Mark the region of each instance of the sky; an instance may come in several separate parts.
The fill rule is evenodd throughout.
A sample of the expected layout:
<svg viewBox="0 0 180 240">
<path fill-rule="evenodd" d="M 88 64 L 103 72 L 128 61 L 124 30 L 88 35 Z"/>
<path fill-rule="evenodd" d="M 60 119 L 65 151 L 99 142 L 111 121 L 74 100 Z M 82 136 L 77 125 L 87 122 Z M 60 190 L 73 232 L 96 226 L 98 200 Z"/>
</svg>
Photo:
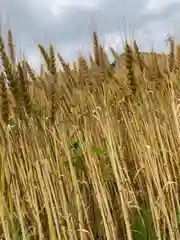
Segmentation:
<svg viewBox="0 0 180 240">
<path fill-rule="evenodd" d="M 0 0 L 0 15 L 1 33 L 6 40 L 8 28 L 11 28 L 15 43 L 17 55 L 20 59 L 23 53 L 28 59 L 34 69 L 38 70 L 43 60 L 37 46 L 38 41 L 46 47 L 51 43 L 54 45 L 56 50 L 68 61 L 75 61 L 80 51 L 85 56 L 92 52 L 92 31 L 97 30 L 101 42 L 109 55 L 109 45 L 120 53 L 123 51 L 122 41 L 124 37 L 135 39 L 139 45 L 142 51 L 150 51 L 153 47 L 157 52 L 167 51 L 167 47 L 165 43 L 166 36 L 168 33 L 174 36 L 177 41 L 180 40 L 180 0 L 89 0 Z"/>
</svg>

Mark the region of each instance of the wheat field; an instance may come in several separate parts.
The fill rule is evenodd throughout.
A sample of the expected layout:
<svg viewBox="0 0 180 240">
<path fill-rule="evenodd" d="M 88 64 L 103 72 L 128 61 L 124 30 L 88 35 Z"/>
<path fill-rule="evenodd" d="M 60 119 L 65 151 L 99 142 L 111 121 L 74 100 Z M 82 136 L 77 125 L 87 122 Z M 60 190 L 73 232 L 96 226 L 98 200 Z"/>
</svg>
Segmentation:
<svg viewBox="0 0 180 240">
<path fill-rule="evenodd" d="M 180 239 L 180 166 L 179 158 L 180 146 L 179 104 L 180 92 L 180 45 L 176 45 L 172 38 L 169 42 L 169 55 L 163 54 L 159 55 L 155 52 L 142 54 L 136 41 L 130 43 L 125 41 L 123 57 L 110 47 L 110 49 L 116 61 L 116 67 L 112 68 L 107 56 L 98 39 L 98 35 L 95 31 L 92 36 L 93 53 L 86 60 L 81 54 L 71 67 L 59 53 L 55 53 L 53 44 L 47 50 L 40 43 L 36 43 L 44 59 L 40 74 L 36 73 L 32 68 L 25 57 L 17 61 L 11 29 L 7 40 L 0 36 L 0 56 L 2 64 L 0 78 L 0 125 L 1 129 L 0 142 L 0 239 L 13 240 L 23 239 L 102 240 L 147 240 L 164 239 L 176 240 Z M 6 50 L 6 40 L 8 46 Z"/>
</svg>

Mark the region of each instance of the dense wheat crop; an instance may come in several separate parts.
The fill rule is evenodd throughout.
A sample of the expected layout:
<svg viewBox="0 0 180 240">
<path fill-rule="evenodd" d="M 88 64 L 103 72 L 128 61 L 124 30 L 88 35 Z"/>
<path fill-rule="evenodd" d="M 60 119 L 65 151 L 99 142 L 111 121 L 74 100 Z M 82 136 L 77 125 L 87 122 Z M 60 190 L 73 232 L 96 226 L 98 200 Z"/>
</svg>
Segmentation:
<svg viewBox="0 0 180 240">
<path fill-rule="evenodd" d="M 130 240 L 149 239 L 180 239 L 180 164 L 179 160 L 180 142 L 179 114 L 180 82 L 180 45 L 175 46 L 173 38 L 170 42 L 170 55 L 159 55 L 154 52 L 147 54 L 142 54 L 136 42 L 132 43 L 125 42 L 123 56 L 110 49 L 116 60 L 116 68 L 112 68 L 107 56 L 100 43 L 96 32 L 93 33 L 93 52 L 87 61 L 82 55 L 77 60 L 72 67 L 60 54 L 56 52 L 51 44 L 47 50 L 39 42 L 37 46 L 44 58 L 44 63 L 40 75 L 36 73 L 29 64 L 27 59 L 17 60 L 11 31 L 8 31 L 8 49 L 4 48 L 6 40 L 0 37 L 0 54 L 2 65 L 2 71 L 0 77 L 0 193 L 0 239 L 60 239 L 77 240 L 96 239 L 119 240 L 126 239 Z"/>
</svg>

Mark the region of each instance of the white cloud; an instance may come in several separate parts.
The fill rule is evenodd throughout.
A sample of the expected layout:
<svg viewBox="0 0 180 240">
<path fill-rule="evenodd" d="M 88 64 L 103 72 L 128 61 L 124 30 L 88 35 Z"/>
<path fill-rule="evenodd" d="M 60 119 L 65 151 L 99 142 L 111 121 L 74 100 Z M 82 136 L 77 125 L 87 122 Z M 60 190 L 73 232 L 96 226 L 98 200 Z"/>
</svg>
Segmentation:
<svg viewBox="0 0 180 240">
<path fill-rule="evenodd" d="M 35 52 L 33 53 L 27 57 L 28 61 L 30 64 L 30 66 L 33 66 L 31 67 L 37 71 L 41 70 L 40 69 L 40 64 L 42 63 L 42 59 L 39 53 L 37 52 Z"/>
<path fill-rule="evenodd" d="M 145 10 L 144 13 L 151 12 L 153 11 L 160 12 L 165 8 L 166 8 L 172 4 L 175 3 L 180 3 L 180 0 L 149 0 L 149 1 Z"/>
<path fill-rule="evenodd" d="M 124 1 L 112 0 L 25 0 L 0 0 L 0 18 L 4 34 L 10 25 L 14 38 L 18 50 L 20 45 L 21 52 L 27 56 L 34 67 L 37 69 L 43 61 L 39 56 L 39 51 L 34 41 L 39 41 L 42 45 L 46 46 L 51 42 L 55 45 L 60 53 L 66 60 L 71 61 L 75 60 L 79 51 L 86 56 L 92 51 L 92 46 L 91 39 L 93 27 L 97 28 L 98 34 L 107 51 L 109 45 L 119 52 L 123 51 L 121 32 L 125 32 L 127 36 L 137 40 L 142 51 L 149 51 L 155 42 L 155 50 L 160 51 L 164 49 L 164 41 L 166 33 L 176 33 L 180 35 L 180 29 L 176 23 L 180 21 L 179 12 L 180 0 L 150 0 L 146 1 L 142 0 L 128 0 Z M 174 23 L 175 27 L 171 27 Z"/>
<path fill-rule="evenodd" d="M 62 12 L 61 11 L 63 7 L 81 7 L 95 10 L 98 9 L 98 8 L 100 4 L 100 0 L 95 0 L 91 1 L 87 0 L 51 0 L 53 1 L 46 0 L 48 5 L 50 9 L 54 15 L 57 15 Z"/>
</svg>

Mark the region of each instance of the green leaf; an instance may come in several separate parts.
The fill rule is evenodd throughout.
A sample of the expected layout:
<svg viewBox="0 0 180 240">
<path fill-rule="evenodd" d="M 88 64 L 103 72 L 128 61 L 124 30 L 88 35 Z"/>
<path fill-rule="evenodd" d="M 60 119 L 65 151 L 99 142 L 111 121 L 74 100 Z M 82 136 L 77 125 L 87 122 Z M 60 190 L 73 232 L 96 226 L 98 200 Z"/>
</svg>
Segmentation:
<svg viewBox="0 0 180 240">
<path fill-rule="evenodd" d="M 93 152 L 99 155 L 102 155 L 106 153 L 106 150 L 102 148 L 99 148 L 95 146 L 93 146 L 92 149 Z"/>
<path fill-rule="evenodd" d="M 133 239 L 136 240 L 149 240 L 153 239 L 153 240 L 157 239 L 156 236 L 153 224 L 153 220 L 151 212 L 149 208 L 144 204 L 143 203 L 140 207 L 141 209 L 142 219 L 139 213 L 138 213 L 133 216 L 132 224 L 133 230 Z"/>
<path fill-rule="evenodd" d="M 76 140 L 71 144 L 71 148 L 77 150 L 80 146 L 80 142 L 77 140 Z"/>
</svg>

